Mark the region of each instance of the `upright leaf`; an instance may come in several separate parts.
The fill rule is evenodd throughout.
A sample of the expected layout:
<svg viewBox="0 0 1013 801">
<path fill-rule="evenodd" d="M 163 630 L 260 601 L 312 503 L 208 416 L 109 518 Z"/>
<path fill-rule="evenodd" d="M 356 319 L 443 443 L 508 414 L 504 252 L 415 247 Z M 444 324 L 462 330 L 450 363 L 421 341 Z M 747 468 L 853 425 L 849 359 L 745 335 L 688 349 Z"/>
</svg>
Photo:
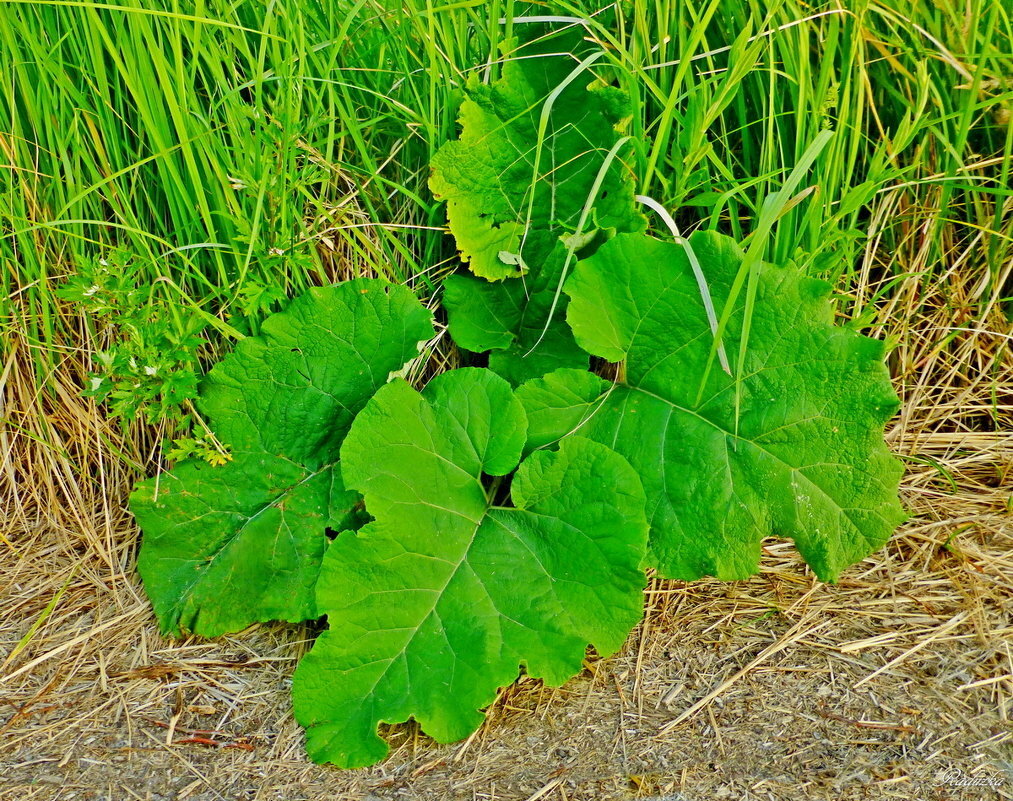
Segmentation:
<svg viewBox="0 0 1013 801">
<path fill-rule="evenodd" d="M 882 426 L 898 406 L 884 366 L 882 344 L 833 324 L 826 283 L 802 276 L 794 267 L 761 266 L 738 411 L 736 407 L 736 381 L 713 364 L 714 341 L 684 248 L 640 235 L 622 235 L 610 241 L 578 267 L 565 287 L 570 299 L 568 318 L 579 344 L 590 353 L 623 364 L 624 380 L 614 385 L 573 370 L 562 370 L 523 386 L 518 393 L 530 416 L 531 450 L 572 434 L 608 444 L 626 457 L 642 477 L 648 498 L 651 562 L 667 578 L 694 579 L 706 574 L 734 580 L 756 572 L 761 539 L 773 535 L 791 538 L 819 577 L 827 581 L 883 544 L 904 516 L 896 495 L 902 468 L 883 443 Z M 726 300 L 743 259 L 732 239 L 711 233 L 698 233 L 690 239 L 719 310 Z M 739 298 L 723 340 L 729 352 L 737 352 L 745 310 Z"/>
<path fill-rule="evenodd" d="M 380 389 L 358 417 L 342 448 L 342 468 L 349 486 L 361 491 L 374 520 L 356 533 L 341 533 L 325 554 L 317 591 L 319 609 L 328 615 L 329 626 L 297 669 L 293 689 L 296 718 L 306 727 L 311 758 L 356 768 L 384 758 L 388 747 L 377 734 L 378 723 L 416 719 L 427 733 L 443 743 L 465 737 L 483 722 L 482 708 L 526 666 L 528 674 L 558 685 L 580 670 L 588 642 L 605 655 L 618 648 L 641 615 L 647 526 L 641 484 L 627 462 L 610 449 L 584 439 L 566 442 L 557 453 L 539 452 L 521 464 L 511 482 L 512 505 L 497 505 L 497 476 L 506 476 L 518 463 L 524 442 L 525 414 L 506 382 L 490 371 L 472 368 L 445 373 L 432 381 L 421 395 L 401 380 Z"/>
<path fill-rule="evenodd" d="M 363 278 L 334 287 L 313 289 L 264 322 L 262 336 L 246 339 L 209 373 L 201 389 L 200 406 L 221 440 L 232 447 L 232 461 L 218 468 L 193 460 L 137 485 L 130 504 L 144 535 L 137 565 L 164 633 L 177 633 L 182 629 L 210 637 L 268 619 L 299 621 L 318 617 L 313 589 L 327 540 L 326 530 L 348 526 L 361 496 L 345 487 L 338 468 L 339 448 L 357 412 L 390 375 L 419 353 L 418 344 L 434 335 L 431 316 L 408 289 Z"/>
<path fill-rule="evenodd" d="M 472 79 L 460 114 L 461 138 L 444 146 L 434 157 L 430 186 L 436 196 L 447 200 L 450 227 L 462 256 L 476 277 L 458 275 L 447 279 L 445 299 L 451 333 L 460 345 L 472 351 L 495 350 L 489 366 L 515 382 L 560 366 L 587 366 L 587 357 L 576 345 L 564 320 L 565 299 L 559 292 L 569 254 L 602 237 L 602 231 L 640 231 L 646 226 L 634 199 L 633 183 L 621 157 L 608 157 L 632 111 L 626 95 L 579 68 L 580 60 L 595 48 L 574 32 L 533 40 L 507 57 L 500 80 L 485 86 Z"/>
</svg>

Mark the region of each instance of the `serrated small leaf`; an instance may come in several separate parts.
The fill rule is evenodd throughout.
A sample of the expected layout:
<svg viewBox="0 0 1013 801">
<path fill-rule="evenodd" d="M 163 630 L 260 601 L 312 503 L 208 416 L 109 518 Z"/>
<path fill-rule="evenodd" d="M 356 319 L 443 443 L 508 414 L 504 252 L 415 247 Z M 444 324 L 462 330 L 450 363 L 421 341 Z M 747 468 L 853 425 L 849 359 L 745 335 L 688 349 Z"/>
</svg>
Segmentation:
<svg viewBox="0 0 1013 801">
<path fill-rule="evenodd" d="M 607 155 L 620 138 L 619 128 L 632 113 L 627 97 L 616 88 L 595 81 L 591 73 L 582 74 L 559 91 L 589 47 L 577 33 L 537 39 L 506 59 L 501 79 L 489 86 L 472 83 L 461 111 L 461 139 L 447 144 L 435 155 L 430 185 L 435 196 L 447 200 L 450 227 L 462 256 L 476 276 L 449 278 L 445 298 L 451 334 L 461 346 L 474 351 L 503 350 L 490 359 L 490 366 L 515 383 L 559 366 L 587 367 L 586 355 L 577 347 L 565 323 L 565 297 L 559 292 L 568 254 L 590 246 L 604 230 L 640 231 L 646 224 L 634 198 L 633 180 L 620 157 L 608 162 Z M 548 115 L 543 139 L 539 137 L 542 112 Z M 594 185 L 604 170 L 597 192 Z"/>
<path fill-rule="evenodd" d="M 220 468 L 193 460 L 137 485 L 130 506 L 144 534 L 137 566 L 164 633 L 185 630 L 211 637 L 269 619 L 300 621 L 317 617 L 313 588 L 327 541 L 326 530 L 350 526 L 361 496 L 345 488 L 337 465 L 339 448 L 355 415 L 390 374 L 418 355 L 418 344 L 434 335 L 431 316 L 408 289 L 365 278 L 334 287 L 313 289 L 264 322 L 262 336 L 245 339 L 206 376 L 198 403 L 219 438 L 231 448 L 232 460 Z"/>
<path fill-rule="evenodd" d="M 446 373 L 433 380 L 421 394 L 400 380 L 380 389 L 355 421 L 342 449 L 342 469 L 350 486 L 362 492 L 374 520 L 359 531 L 342 533 L 327 550 L 318 585 L 318 603 L 330 623 L 296 671 L 293 692 L 296 718 L 307 728 L 308 750 L 313 760 L 357 768 L 383 759 L 389 747 L 377 734 L 377 725 L 416 719 L 427 733 L 443 743 L 463 738 L 483 722 L 482 708 L 526 666 L 528 674 L 558 685 L 580 670 L 588 642 L 605 655 L 617 649 L 642 614 L 644 575 L 640 566 L 647 545 L 643 490 L 632 468 L 610 448 L 579 438 L 566 443 L 558 452 L 533 454 L 517 470 L 510 485 L 513 506 L 496 505 L 482 477 L 508 474 L 519 461 L 526 428 L 524 413 L 506 381 L 487 370 L 470 368 Z"/>
<path fill-rule="evenodd" d="M 533 266 L 544 258 L 544 244 L 531 241 L 532 231 L 554 232 L 556 237 L 574 233 L 582 211 L 588 202 L 596 211 L 597 227 L 637 231 L 644 223 L 633 199 L 633 184 L 621 160 L 613 161 L 597 195 L 591 193 L 606 155 L 620 136 L 616 128 L 632 114 L 626 94 L 597 80 L 592 72 L 584 73 L 556 94 L 579 63 L 574 53 L 588 51 L 578 36 L 570 35 L 533 41 L 504 62 L 501 78 L 490 85 L 470 82 L 459 116 L 462 131 L 459 139 L 446 143 L 433 158 L 430 188 L 438 199 L 446 200 L 450 227 L 462 256 L 474 274 L 493 281 L 519 275 L 523 262 Z M 543 139 L 539 140 L 543 111 L 548 116 Z"/>
<path fill-rule="evenodd" d="M 896 495 L 902 468 L 883 443 L 883 425 L 898 406 L 884 366 L 882 344 L 833 324 L 826 283 L 802 276 L 796 268 L 761 264 L 737 412 L 736 382 L 713 361 L 714 341 L 684 246 L 637 235 L 620 235 L 578 266 L 565 288 L 570 298 L 568 319 L 581 346 L 598 357 L 623 363 L 625 380 L 613 386 L 594 378 L 575 381 L 575 370 L 560 371 L 520 387 L 518 394 L 530 415 L 532 449 L 573 433 L 609 444 L 628 459 L 643 479 L 651 524 L 650 561 L 664 576 L 690 580 L 709 574 L 725 579 L 744 578 L 757 570 L 761 540 L 768 536 L 790 537 L 821 580 L 834 580 L 842 570 L 882 545 L 905 516 Z M 743 261 L 733 240 L 713 233 L 699 233 L 690 239 L 720 311 Z M 723 340 L 729 353 L 738 353 L 744 310 L 744 291 L 737 302 Z"/>
</svg>

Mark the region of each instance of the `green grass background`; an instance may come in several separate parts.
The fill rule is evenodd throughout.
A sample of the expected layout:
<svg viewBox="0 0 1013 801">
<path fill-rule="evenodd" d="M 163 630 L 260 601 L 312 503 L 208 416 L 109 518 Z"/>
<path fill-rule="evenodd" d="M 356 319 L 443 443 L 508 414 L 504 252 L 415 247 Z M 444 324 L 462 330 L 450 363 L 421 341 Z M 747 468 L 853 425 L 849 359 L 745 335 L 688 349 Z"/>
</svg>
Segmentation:
<svg viewBox="0 0 1013 801">
<path fill-rule="evenodd" d="M 114 0 L 0 0 L 0 354 L 6 364 L 16 342 L 28 353 L 41 399 L 55 370 L 73 360 L 83 374 L 104 367 L 95 352 L 118 345 L 127 356 L 171 351 L 161 376 L 201 371 L 191 359 L 198 331 L 214 345 L 256 330 L 261 318 L 307 286 L 370 270 L 431 294 L 454 264 L 452 243 L 442 230 L 445 212 L 425 188 L 430 157 L 456 133 L 455 113 L 468 75 L 495 76 L 501 46 L 531 15 L 581 16 L 607 48 L 607 68 L 638 103 L 632 130 L 648 143 L 636 156 L 641 191 L 673 210 L 684 229 L 715 227 L 747 241 L 756 231 L 763 256 L 776 261 L 792 258 L 839 285 L 843 311 L 861 322 L 865 309 L 849 302 L 850 283 L 875 228 L 878 283 L 862 304 L 888 299 L 895 284 L 912 276 L 932 283 L 973 246 L 973 258 L 986 259 L 993 284 L 980 286 L 969 313 L 1012 292 L 996 284 L 1013 254 L 1013 8 L 996 0 L 858 0 L 809 4 L 799 2 L 634 0 L 618 4 L 497 0 L 277 0 Z M 128 379 L 119 390 L 145 396 L 119 408 L 131 415 L 146 404 L 158 415 L 174 413 L 165 383 L 133 389 Z M 779 191 L 821 133 L 834 131 L 790 196 Z"/>
</svg>

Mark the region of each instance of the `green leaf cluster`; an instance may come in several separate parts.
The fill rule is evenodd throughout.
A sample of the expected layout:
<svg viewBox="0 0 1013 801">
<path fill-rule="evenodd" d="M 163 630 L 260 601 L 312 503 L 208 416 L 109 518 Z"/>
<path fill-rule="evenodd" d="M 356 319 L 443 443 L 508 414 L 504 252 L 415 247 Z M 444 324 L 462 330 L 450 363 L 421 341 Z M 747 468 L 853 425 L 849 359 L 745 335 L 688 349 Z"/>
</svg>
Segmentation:
<svg viewBox="0 0 1013 801">
<path fill-rule="evenodd" d="M 431 314 L 408 289 L 368 279 L 312 290 L 275 315 L 208 374 L 198 404 L 232 459 L 217 468 L 194 459 L 138 486 L 130 502 L 144 533 L 138 567 L 164 631 L 212 636 L 266 620 L 305 621 L 326 616 L 327 626 L 294 674 L 293 699 L 312 759 L 351 768 L 375 763 L 388 753 L 377 726 L 414 719 L 439 742 L 461 739 L 481 725 L 484 709 L 520 671 L 558 685 L 579 671 L 589 645 L 605 656 L 619 648 L 641 615 L 647 567 L 671 578 L 742 578 L 756 571 L 764 537 L 790 537 L 819 578 L 828 580 L 884 543 L 904 515 L 896 497 L 901 468 L 883 443 L 882 426 L 897 407 L 879 343 L 834 324 L 828 286 L 788 266 L 749 262 L 732 239 L 709 231 L 671 243 L 649 236 L 636 206 L 617 128 L 628 110 L 624 96 L 587 72 L 595 57 L 579 41 L 539 38 L 488 87 L 472 82 L 462 110 L 462 135 L 434 158 L 433 191 L 447 200 L 451 232 L 472 274 L 448 278 L 443 298 L 454 339 L 469 350 L 492 350 L 488 368 L 466 367 L 439 374 L 418 391 L 402 375 L 435 333 Z M 733 373 L 718 365 L 719 345 L 741 356 Z M 716 331 L 707 315 L 699 272 L 720 318 Z"/>
<path fill-rule="evenodd" d="M 575 342 L 565 320 L 565 298 L 561 292 L 562 283 L 579 254 L 589 252 L 610 233 L 643 231 L 647 224 L 635 201 L 633 176 L 625 161 L 634 149 L 631 140 L 620 133 L 633 114 L 628 96 L 590 71 L 601 51 L 594 51 L 572 32 L 536 37 L 510 54 L 499 80 L 487 85 L 471 80 L 460 113 L 461 137 L 445 145 L 434 157 L 430 186 L 434 195 L 447 201 L 449 224 L 463 260 L 474 275 L 456 274 L 444 282 L 444 301 L 451 334 L 460 346 L 476 352 L 490 351 L 489 366 L 515 384 L 560 367 L 588 367 L 588 355 Z"/>
</svg>

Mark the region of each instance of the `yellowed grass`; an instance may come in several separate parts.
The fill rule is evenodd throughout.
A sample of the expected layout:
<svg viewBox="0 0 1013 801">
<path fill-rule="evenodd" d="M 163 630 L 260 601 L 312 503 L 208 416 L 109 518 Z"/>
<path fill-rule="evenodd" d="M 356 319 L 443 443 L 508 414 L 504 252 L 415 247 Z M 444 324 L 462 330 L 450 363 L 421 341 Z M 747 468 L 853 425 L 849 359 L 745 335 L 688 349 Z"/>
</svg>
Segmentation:
<svg viewBox="0 0 1013 801">
<path fill-rule="evenodd" d="M 483 729 L 464 743 L 436 746 L 409 724 L 390 729 L 392 756 L 371 770 L 344 772 L 307 763 L 289 705 L 287 679 L 313 633 L 308 627 L 265 625 L 213 641 L 162 639 L 133 570 L 136 531 L 125 507 L 125 495 L 141 469 L 153 463 L 161 431 L 119 430 L 78 394 L 89 352 L 78 343 L 64 353 L 49 394 L 40 394 L 31 372 L 31 342 L 19 341 L 0 369 L 4 425 L 0 435 L 0 734 L 0 799 L 33 799 L 476 799 L 751 798 L 764 799 L 1013 798 L 1013 358 L 1013 333 L 997 301 L 1013 265 L 986 263 L 984 234 L 949 233 L 950 250 L 934 262 L 923 225 L 933 212 L 931 192 L 919 195 L 916 212 L 906 189 L 881 195 L 866 259 L 852 286 L 842 288 L 850 308 L 864 308 L 891 274 L 908 274 L 877 306 L 874 334 L 898 343 L 889 360 L 904 407 L 887 429 L 887 440 L 908 465 L 902 496 L 912 516 L 886 548 L 851 569 L 835 587 L 817 583 L 788 543 L 767 542 L 760 574 L 745 582 L 654 582 L 648 590 L 648 615 L 619 655 L 603 661 L 590 655 L 584 674 L 558 690 L 527 679 L 502 691 Z M 948 769 L 993 782 L 984 788 L 947 784 Z M 883 248 L 880 233 L 908 230 L 899 247 Z"/>
</svg>

